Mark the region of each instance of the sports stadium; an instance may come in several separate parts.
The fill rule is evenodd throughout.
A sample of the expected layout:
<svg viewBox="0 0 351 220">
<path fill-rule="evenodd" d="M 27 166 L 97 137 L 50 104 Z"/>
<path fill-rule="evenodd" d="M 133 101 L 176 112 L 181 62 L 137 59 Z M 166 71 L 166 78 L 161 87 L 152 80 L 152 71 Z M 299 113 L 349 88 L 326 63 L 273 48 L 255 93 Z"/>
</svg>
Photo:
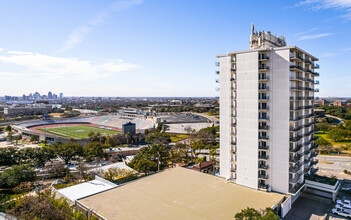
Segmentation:
<svg viewBox="0 0 351 220">
<path fill-rule="evenodd" d="M 141 117 L 135 117 L 119 115 L 104 115 L 102 116 L 96 116 L 70 119 L 50 120 L 41 120 L 22 123 L 13 126 L 13 129 L 17 132 L 28 138 L 33 134 L 38 135 L 40 141 L 45 140 L 52 142 L 60 142 L 65 143 L 72 139 L 79 141 L 83 144 L 87 144 L 89 138 L 88 134 L 91 132 L 98 133 L 102 135 L 111 135 L 121 133 L 122 129 L 122 125 L 128 122 L 136 123 L 136 129 L 137 133 L 142 133 L 146 129 L 155 127 L 157 123 L 155 118 L 143 116 Z"/>
</svg>

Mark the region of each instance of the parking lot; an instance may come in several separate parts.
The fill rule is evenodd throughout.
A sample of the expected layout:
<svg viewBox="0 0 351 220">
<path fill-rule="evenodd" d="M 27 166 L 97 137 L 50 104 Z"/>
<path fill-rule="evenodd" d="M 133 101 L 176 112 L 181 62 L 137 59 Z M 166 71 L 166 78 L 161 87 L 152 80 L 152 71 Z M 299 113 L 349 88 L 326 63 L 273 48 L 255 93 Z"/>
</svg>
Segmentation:
<svg viewBox="0 0 351 220">
<path fill-rule="evenodd" d="M 335 176 L 339 179 L 347 179 L 351 180 L 351 175 L 345 174 L 344 175 L 344 170 L 349 170 L 347 171 L 351 172 L 351 157 L 339 156 L 332 156 L 318 155 L 317 158 L 319 162 L 316 166 L 319 168 L 318 175 L 332 177 L 330 176 Z"/>
<path fill-rule="evenodd" d="M 304 192 L 294 203 L 291 209 L 284 219 L 291 220 L 303 220 L 308 219 L 317 220 L 324 219 L 329 220 L 333 220 L 350 219 L 345 217 L 338 215 L 332 213 L 332 209 L 335 208 L 336 203 L 332 202 L 332 200 L 321 197 Z M 347 191 L 340 190 L 336 200 L 351 200 L 351 190 Z M 351 180 L 346 180 L 342 180 L 340 189 L 344 188 L 351 188 Z"/>
</svg>

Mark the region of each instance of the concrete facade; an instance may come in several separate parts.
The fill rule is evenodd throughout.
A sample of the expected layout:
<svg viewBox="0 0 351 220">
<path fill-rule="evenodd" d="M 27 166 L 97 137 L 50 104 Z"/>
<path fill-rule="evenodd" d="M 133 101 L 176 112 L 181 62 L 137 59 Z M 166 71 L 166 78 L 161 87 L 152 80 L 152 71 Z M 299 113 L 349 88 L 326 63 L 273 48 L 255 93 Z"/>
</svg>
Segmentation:
<svg viewBox="0 0 351 220">
<path fill-rule="evenodd" d="M 313 78 L 320 75 L 314 70 L 320 67 L 315 62 L 317 58 L 295 46 L 286 46 L 284 37 L 279 38 L 270 36 L 270 32 L 252 32 L 250 50 L 233 52 L 217 56 L 219 69 L 220 82 L 220 176 L 242 185 L 253 188 L 284 193 L 297 194 L 304 184 L 304 174 L 314 172 L 313 166 L 318 162 L 313 159 L 316 154 L 314 140 L 314 115 L 313 108 L 314 92 L 318 90 L 314 88 L 315 80 Z M 275 40 L 270 44 L 269 39 Z"/>
</svg>

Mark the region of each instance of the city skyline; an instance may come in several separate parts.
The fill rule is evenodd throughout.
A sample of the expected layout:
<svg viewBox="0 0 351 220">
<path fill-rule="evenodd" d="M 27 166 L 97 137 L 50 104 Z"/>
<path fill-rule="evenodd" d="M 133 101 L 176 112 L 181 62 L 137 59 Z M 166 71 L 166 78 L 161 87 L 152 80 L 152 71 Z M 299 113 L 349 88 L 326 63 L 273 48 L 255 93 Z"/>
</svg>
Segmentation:
<svg viewBox="0 0 351 220">
<path fill-rule="evenodd" d="M 1 42 L 0 47 L 0 77 L 4 83 L 0 91 L 0 95 L 20 96 L 34 90 L 43 93 L 51 90 L 63 92 L 67 96 L 157 97 L 161 96 L 174 97 L 213 97 L 219 95 L 215 90 L 215 55 L 238 48 L 245 50 L 248 46 L 247 37 L 250 33 L 250 24 L 254 23 L 257 28 L 285 35 L 288 44 L 304 48 L 320 58 L 321 74 L 320 97 L 335 96 L 349 97 L 350 77 L 347 67 L 348 57 L 351 53 L 351 44 L 348 39 L 351 34 L 350 25 L 350 2 L 338 0 L 331 2 L 326 0 L 318 1 L 271 2 L 249 1 L 239 5 L 234 2 L 188 1 L 169 2 L 140 0 L 121 1 L 87 2 L 83 1 L 29 2 L 24 1 L 8 2 L 2 5 L 0 16 L 4 34 L 0 38 Z"/>
</svg>

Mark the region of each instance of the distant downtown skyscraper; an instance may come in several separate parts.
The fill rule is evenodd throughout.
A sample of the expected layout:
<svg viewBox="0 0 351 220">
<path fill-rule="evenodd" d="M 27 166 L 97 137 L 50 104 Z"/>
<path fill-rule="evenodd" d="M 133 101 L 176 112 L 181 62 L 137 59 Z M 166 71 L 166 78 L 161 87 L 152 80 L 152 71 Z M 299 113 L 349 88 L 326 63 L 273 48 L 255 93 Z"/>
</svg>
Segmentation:
<svg viewBox="0 0 351 220">
<path fill-rule="evenodd" d="M 313 105 L 314 99 L 315 85 L 319 83 L 315 77 L 320 75 L 314 70 L 320 67 L 315 63 L 319 59 L 295 46 L 286 46 L 285 36 L 277 37 L 268 32 L 261 31 L 255 32 L 253 25 L 250 40 L 250 50 L 239 51 L 217 56 L 219 69 L 220 83 L 220 175 L 241 185 L 257 189 L 296 194 L 303 185 L 304 179 L 304 174 L 317 171 L 312 167 L 318 162 L 312 158 L 316 156 L 314 140 L 314 116 Z"/>
</svg>

